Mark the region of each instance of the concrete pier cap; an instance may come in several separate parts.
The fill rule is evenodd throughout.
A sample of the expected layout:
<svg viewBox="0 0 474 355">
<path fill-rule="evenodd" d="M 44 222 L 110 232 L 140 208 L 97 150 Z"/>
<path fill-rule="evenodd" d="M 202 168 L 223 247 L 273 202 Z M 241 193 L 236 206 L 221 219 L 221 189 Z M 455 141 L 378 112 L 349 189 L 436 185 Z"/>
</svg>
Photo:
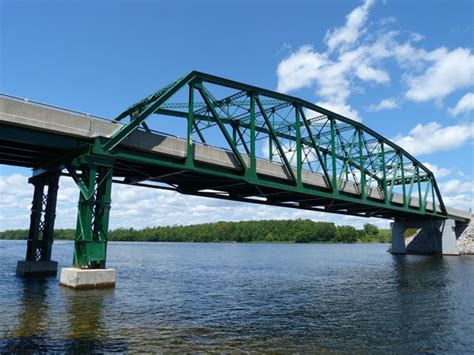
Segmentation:
<svg viewBox="0 0 474 355">
<path fill-rule="evenodd" d="M 60 284 L 64 286 L 79 290 L 84 289 L 112 288 L 115 287 L 116 279 L 116 273 L 115 269 L 91 269 L 69 268 L 61 268 Z"/>
</svg>

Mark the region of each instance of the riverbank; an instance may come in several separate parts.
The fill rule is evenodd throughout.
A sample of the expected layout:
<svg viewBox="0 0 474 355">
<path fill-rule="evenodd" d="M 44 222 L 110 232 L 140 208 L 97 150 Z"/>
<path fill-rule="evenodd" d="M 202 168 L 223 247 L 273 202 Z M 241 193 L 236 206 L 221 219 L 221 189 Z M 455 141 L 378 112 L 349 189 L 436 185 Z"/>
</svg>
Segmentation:
<svg viewBox="0 0 474 355">
<path fill-rule="evenodd" d="M 390 241 L 390 230 L 380 230 L 376 225 L 366 224 L 362 230 L 346 225 L 337 226 L 333 223 L 323 222 L 316 222 L 309 220 L 263 220 L 258 221 L 220 222 L 182 226 L 147 227 L 143 229 L 125 228 L 116 229 L 109 232 L 109 241 L 144 241 L 167 242 L 228 242 L 247 243 L 251 242 L 286 243 L 338 242 L 343 243 L 368 242 L 382 242 L 386 243 Z M 7 230 L 0 233 L 0 239 L 27 239 L 28 230 Z M 55 234 L 55 240 L 73 240 L 75 235 L 75 229 L 56 229 Z"/>
</svg>

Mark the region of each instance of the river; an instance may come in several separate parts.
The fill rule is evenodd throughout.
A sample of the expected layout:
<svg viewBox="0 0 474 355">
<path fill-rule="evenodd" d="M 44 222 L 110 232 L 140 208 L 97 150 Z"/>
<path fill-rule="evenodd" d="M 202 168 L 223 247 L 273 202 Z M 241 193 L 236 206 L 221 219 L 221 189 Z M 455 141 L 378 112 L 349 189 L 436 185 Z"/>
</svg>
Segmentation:
<svg viewBox="0 0 474 355">
<path fill-rule="evenodd" d="M 465 353 L 474 351 L 474 257 L 393 256 L 386 252 L 388 244 L 278 244 L 118 243 L 109 243 L 108 266 L 117 269 L 117 287 L 112 290 L 75 291 L 59 286 L 58 278 L 26 279 L 15 276 L 16 261 L 25 257 L 26 241 L 0 241 L 0 352 L 36 351 L 88 353 L 92 352 L 203 351 L 251 351 L 424 352 L 446 352 Z M 64 268 L 72 261 L 72 242 L 56 241 L 53 248 L 53 257 Z"/>
</svg>

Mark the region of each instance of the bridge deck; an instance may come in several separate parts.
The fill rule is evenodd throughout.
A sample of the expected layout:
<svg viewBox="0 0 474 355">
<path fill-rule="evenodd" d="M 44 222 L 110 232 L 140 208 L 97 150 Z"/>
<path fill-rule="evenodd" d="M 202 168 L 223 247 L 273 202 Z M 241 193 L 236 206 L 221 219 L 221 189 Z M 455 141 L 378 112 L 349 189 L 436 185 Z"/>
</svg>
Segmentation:
<svg viewBox="0 0 474 355">
<path fill-rule="evenodd" d="M 0 97 L 0 164 L 5 164 L 37 168 L 92 140 L 96 137 L 110 137 L 121 124 L 81 113 L 8 97 Z M 317 199 L 312 196 L 290 196 L 284 192 L 267 189 L 263 191 L 257 187 L 224 179 L 209 181 L 210 178 L 192 172 L 163 167 L 158 168 L 130 162 L 118 156 L 117 163 L 114 169 L 114 175 L 123 178 L 122 182 L 133 184 L 138 182 L 137 174 L 145 177 L 149 180 L 170 184 L 178 187 L 178 191 L 186 193 L 191 187 L 200 191 L 200 195 L 219 198 L 223 197 L 251 202 L 259 202 L 290 207 L 311 209 L 315 205 L 323 206 L 335 202 L 322 198 Z M 151 157 L 158 156 L 175 161 L 185 160 L 186 156 L 186 141 L 180 138 L 136 130 L 119 145 L 122 150 L 146 155 Z M 194 148 L 194 162 L 226 171 L 236 171 L 240 169 L 238 161 L 232 152 L 223 149 L 195 143 Z M 256 167 L 258 175 L 284 182 L 291 182 L 291 177 L 285 166 L 258 158 Z M 326 190 L 330 187 L 324 175 L 303 170 L 301 179 L 305 185 L 317 189 Z M 345 181 L 341 184 L 340 192 L 348 195 L 359 196 L 359 185 L 351 181 Z M 458 220 L 470 220 L 470 212 L 447 207 L 449 216 Z M 378 188 L 368 188 L 367 197 L 376 201 L 384 201 L 383 192 Z M 391 200 L 394 205 L 403 205 L 402 195 L 394 193 Z M 385 218 L 397 217 L 396 213 L 387 214 L 382 209 L 373 216 Z M 408 206 L 415 208 L 419 207 L 419 199 L 411 198 Z M 359 210 L 364 211 L 362 207 L 347 206 L 357 216 Z M 425 209 L 433 211 L 433 203 L 429 201 Z M 214 194 L 203 191 L 207 189 L 218 190 Z M 243 155 L 244 162 L 249 163 L 249 156 Z M 435 209 L 440 210 L 439 204 Z"/>
</svg>

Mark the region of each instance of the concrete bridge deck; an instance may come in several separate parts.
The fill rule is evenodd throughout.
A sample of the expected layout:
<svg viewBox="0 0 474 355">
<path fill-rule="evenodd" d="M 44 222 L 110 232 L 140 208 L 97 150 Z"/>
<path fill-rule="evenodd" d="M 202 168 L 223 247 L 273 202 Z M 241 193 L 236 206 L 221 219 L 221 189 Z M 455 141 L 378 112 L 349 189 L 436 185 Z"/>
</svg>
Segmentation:
<svg viewBox="0 0 474 355">
<path fill-rule="evenodd" d="M 8 128 L 14 127 L 23 129 L 27 132 L 46 132 L 59 140 L 48 147 L 36 147 L 33 141 L 28 142 L 27 133 L 24 144 L 14 144 L 5 141 L 4 137 L 0 137 L 0 163 L 24 166 L 34 168 L 40 166 L 45 163 L 41 156 L 51 159 L 58 157 L 73 146 L 77 146 L 81 142 L 90 141 L 97 137 L 110 137 L 122 124 L 115 122 L 81 113 L 10 97 L 2 96 L 0 100 L 0 129 L 7 133 Z M 121 146 L 131 150 L 144 152 L 151 155 L 164 156 L 176 159 L 186 159 L 186 139 L 137 130 L 122 142 Z M 239 162 L 231 151 L 196 143 L 194 147 L 194 161 L 221 169 L 239 170 Z M 257 174 L 283 181 L 288 181 L 292 178 L 284 165 L 257 158 Z M 302 180 L 305 185 L 322 189 L 328 189 L 329 185 L 324 175 L 307 171 L 302 171 Z M 350 195 L 359 196 L 360 186 L 352 181 L 343 181 L 340 185 L 340 192 Z M 469 220 L 471 216 L 469 212 L 447 207 L 448 214 L 450 218 Z M 381 189 L 372 187 L 367 190 L 367 197 L 374 200 L 383 201 L 383 193 Z M 393 204 L 403 205 L 403 196 L 393 192 L 391 200 Z M 419 198 L 412 197 L 409 202 L 409 206 L 415 208 L 419 207 Z M 76 141 L 66 141 L 61 145 L 61 139 L 66 137 L 74 137 Z M 434 207 L 432 202 L 428 202 L 426 209 L 432 212 Z M 244 162 L 249 163 L 250 157 L 243 155 Z M 437 204 L 436 208 L 439 212 L 442 208 Z"/>
</svg>

